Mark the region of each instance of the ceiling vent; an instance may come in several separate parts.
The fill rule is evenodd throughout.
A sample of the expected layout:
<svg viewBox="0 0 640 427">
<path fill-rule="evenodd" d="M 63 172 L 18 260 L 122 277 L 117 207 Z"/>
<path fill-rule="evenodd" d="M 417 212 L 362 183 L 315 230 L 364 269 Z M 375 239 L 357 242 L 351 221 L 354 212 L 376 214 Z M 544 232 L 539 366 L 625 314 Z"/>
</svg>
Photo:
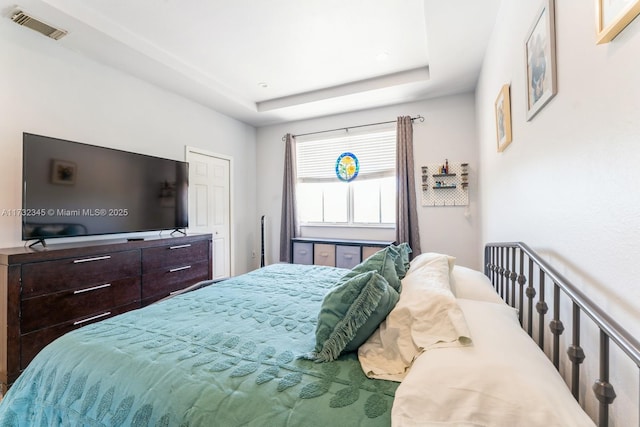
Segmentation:
<svg viewBox="0 0 640 427">
<path fill-rule="evenodd" d="M 19 25 L 27 27 L 55 40 L 58 40 L 67 34 L 67 31 L 53 27 L 33 17 L 28 15 L 22 11 L 18 10 L 10 18 Z"/>
</svg>

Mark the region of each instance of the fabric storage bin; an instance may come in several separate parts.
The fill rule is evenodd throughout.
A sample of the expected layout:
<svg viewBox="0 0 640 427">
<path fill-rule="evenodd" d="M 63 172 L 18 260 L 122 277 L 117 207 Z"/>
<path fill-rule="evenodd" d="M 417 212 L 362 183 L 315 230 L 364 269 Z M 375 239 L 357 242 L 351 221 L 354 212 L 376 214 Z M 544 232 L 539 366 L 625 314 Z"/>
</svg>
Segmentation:
<svg viewBox="0 0 640 427">
<path fill-rule="evenodd" d="M 297 242 L 293 242 L 293 264 L 302 264 L 309 265 L 313 264 L 313 243 Z"/>
<path fill-rule="evenodd" d="M 335 266 L 335 245 L 331 244 L 325 244 L 315 243 L 314 248 L 313 264 L 318 265 L 331 266 Z"/>
<path fill-rule="evenodd" d="M 360 250 L 361 252 L 360 246 L 344 245 L 336 245 L 336 267 L 345 268 L 350 269 L 361 262 Z"/>
</svg>

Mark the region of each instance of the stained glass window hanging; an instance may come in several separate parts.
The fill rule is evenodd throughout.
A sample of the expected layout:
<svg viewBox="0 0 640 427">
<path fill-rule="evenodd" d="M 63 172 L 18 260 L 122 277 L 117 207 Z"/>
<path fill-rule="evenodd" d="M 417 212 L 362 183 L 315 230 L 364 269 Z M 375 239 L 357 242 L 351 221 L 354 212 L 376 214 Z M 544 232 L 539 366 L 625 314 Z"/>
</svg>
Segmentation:
<svg viewBox="0 0 640 427">
<path fill-rule="evenodd" d="M 358 158 L 354 154 L 349 152 L 345 152 L 340 155 L 336 160 L 335 171 L 337 176 L 340 180 L 345 182 L 349 182 L 353 180 L 358 176 L 359 170 L 359 163 Z"/>
</svg>

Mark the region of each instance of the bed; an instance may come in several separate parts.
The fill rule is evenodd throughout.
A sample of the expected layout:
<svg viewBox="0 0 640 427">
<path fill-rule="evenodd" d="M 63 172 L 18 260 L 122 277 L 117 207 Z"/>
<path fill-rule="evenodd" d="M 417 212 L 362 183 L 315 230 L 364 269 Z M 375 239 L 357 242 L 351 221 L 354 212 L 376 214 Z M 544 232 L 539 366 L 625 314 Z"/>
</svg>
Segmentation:
<svg viewBox="0 0 640 427">
<path fill-rule="evenodd" d="M 200 283 L 199 289 L 70 332 L 43 349 L 12 386 L 0 404 L 0 426 L 106 425 L 139 426 L 479 426 L 594 426 L 556 370 L 521 326 L 520 311 L 512 307 L 516 289 L 502 302 L 509 284 L 518 280 L 488 267 L 488 275 L 456 265 L 453 257 L 440 254 L 422 254 L 409 263 L 406 249 L 391 245 L 351 270 L 328 267 L 287 264 L 274 264 L 219 283 Z M 497 257 L 489 250 L 488 261 Z"/>
</svg>

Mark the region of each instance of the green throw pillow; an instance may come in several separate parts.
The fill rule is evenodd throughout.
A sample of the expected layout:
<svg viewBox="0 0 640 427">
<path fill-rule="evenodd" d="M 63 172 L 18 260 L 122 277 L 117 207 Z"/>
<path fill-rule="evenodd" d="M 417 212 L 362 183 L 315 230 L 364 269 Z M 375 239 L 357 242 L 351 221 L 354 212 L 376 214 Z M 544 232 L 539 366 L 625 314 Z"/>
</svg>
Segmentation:
<svg viewBox="0 0 640 427">
<path fill-rule="evenodd" d="M 318 318 L 316 330 L 316 346 L 309 358 L 321 362 L 336 360 L 340 354 L 355 350 L 366 341 L 393 308 L 399 299 L 399 295 L 387 282 L 384 277 L 374 271 L 369 271 L 355 276 L 333 288 L 324 298 Z"/>
<path fill-rule="evenodd" d="M 410 262 L 409 255 L 413 252 L 408 243 L 404 242 L 397 246 L 391 245 L 391 247 L 399 254 L 395 261 L 396 271 L 400 279 L 404 278 L 410 266 Z"/>
<path fill-rule="evenodd" d="M 398 276 L 396 264 L 396 260 L 399 256 L 399 252 L 395 249 L 389 246 L 375 253 L 351 269 L 352 270 L 343 276 L 338 283 L 339 285 L 359 274 L 371 271 L 375 271 L 385 278 L 389 285 L 398 292 L 400 292 L 401 286 L 400 279 Z"/>
</svg>

